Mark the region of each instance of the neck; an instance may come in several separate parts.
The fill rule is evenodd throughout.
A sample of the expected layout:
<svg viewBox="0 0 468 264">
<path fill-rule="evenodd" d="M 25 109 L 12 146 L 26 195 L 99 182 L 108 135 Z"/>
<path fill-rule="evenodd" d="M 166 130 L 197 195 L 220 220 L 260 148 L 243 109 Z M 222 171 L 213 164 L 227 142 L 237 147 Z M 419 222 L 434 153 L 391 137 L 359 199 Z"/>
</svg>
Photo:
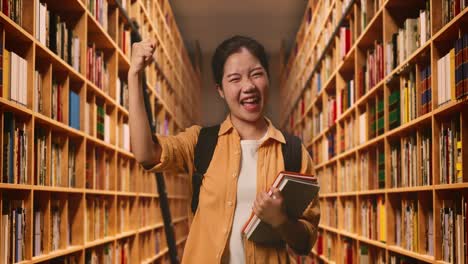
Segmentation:
<svg viewBox="0 0 468 264">
<path fill-rule="evenodd" d="M 239 119 L 232 115 L 230 116 L 232 124 L 239 134 L 240 138 L 243 140 L 256 140 L 260 139 L 264 136 L 267 131 L 268 127 L 268 123 L 267 122 L 263 117 L 253 122 L 250 122 Z"/>
</svg>

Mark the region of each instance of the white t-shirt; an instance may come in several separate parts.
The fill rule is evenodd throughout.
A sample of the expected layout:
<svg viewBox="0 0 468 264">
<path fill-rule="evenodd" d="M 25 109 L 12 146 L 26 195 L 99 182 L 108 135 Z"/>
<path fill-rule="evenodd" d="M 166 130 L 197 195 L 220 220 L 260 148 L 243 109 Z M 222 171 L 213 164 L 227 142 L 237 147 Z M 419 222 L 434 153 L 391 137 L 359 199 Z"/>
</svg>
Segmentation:
<svg viewBox="0 0 468 264">
<path fill-rule="evenodd" d="M 257 151 L 262 142 L 266 139 L 266 135 L 259 140 L 241 140 L 241 152 L 242 150 L 240 169 L 237 186 L 237 198 L 229 244 L 230 256 L 229 264 L 245 263 L 245 258 L 244 247 L 242 239 L 242 229 L 251 214 L 253 205 L 256 197 L 257 165 Z"/>
</svg>

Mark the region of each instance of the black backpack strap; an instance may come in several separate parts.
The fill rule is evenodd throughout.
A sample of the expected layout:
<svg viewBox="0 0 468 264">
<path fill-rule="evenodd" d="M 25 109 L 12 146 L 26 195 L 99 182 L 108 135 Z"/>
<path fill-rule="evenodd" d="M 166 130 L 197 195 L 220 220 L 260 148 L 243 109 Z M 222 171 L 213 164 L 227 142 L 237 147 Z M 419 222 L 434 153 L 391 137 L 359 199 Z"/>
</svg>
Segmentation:
<svg viewBox="0 0 468 264">
<path fill-rule="evenodd" d="M 195 149 L 194 156 L 194 163 L 195 169 L 194 173 L 192 177 L 192 197 L 191 208 L 193 213 L 195 213 L 198 207 L 200 190 L 203 178 L 210 163 L 216 147 L 218 138 L 218 134 L 220 127 L 220 125 L 209 127 L 203 127 L 200 131 Z"/>
<path fill-rule="evenodd" d="M 292 172 L 300 172 L 302 163 L 302 145 L 301 141 L 298 137 L 282 131 L 283 135 L 285 138 L 286 144 L 282 144 L 282 150 L 284 162 L 285 170 Z"/>
</svg>

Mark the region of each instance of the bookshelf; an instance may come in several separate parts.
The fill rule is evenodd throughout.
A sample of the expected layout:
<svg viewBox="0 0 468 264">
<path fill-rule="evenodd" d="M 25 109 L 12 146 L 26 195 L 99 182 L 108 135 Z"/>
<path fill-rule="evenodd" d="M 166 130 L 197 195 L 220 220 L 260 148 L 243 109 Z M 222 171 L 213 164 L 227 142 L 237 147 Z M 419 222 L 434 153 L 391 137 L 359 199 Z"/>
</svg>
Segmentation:
<svg viewBox="0 0 468 264">
<path fill-rule="evenodd" d="M 465 263 L 467 229 L 466 224 L 466 200 L 468 181 L 465 166 L 468 162 L 468 108 L 466 78 L 466 54 L 468 10 L 466 1 L 438 0 L 416 1 L 392 0 L 310 0 L 291 53 L 281 73 L 282 118 L 281 126 L 302 138 L 315 163 L 315 170 L 320 186 L 321 221 L 317 243 L 309 256 L 311 263 Z"/>
<path fill-rule="evenodd" d="M 169 259 L 155 178 L 153 174 L 146 172 L 134 159 L 129 142 L 127 73 L 130 66 L 130 32 L 126 25 L 125 17 L 117 8 L 115 0 L 67 0 L 65 5 L 57 0 L 14 0 L 0 11 L 0 51 L 2 66 L 0 106 L 1 181 L 0 186 L 1 263 L 168 263 Z M 201 81 L 199 73 L 192 66 L 175 21 L 168 1 L 124 0 L 122 4 L 131 18 L 136 19 L 144 38 L 154 38 L 157 43 L 156 62 L 146 69 L 148 93 L 158 133 L 167 135 L 176 133 L 196 122 L 199 118 Z M 190 223 L 187 175 L 176 172 L 167 172 L 165 177 L 179 254 L 182 254 Z"/>
</svg>

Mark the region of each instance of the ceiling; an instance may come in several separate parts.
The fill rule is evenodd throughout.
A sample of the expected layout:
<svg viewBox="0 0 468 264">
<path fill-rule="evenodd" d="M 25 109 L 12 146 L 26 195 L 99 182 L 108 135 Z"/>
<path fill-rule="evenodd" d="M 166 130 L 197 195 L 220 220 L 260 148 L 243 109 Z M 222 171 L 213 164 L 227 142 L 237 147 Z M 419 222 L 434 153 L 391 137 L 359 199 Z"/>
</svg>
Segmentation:
<svg viewBox="0 0 468 264">
<path fill-rule="evenodd" d="M 205 126 L 222 123 L 228 111 L 225 103 L 218 95 L 211 75 L 210 66 L 211 57 L 216 47 L 225 39 L 236 34 L 249 36 L 254 38 L 264 45 L 270 59 L 270 97 L 266 107 L 266 114 L 274 124 L 278 125 L 279 115 L 278 107 L 279 103 L 279 89 L 280 49 L 282 40 L 285 40 L 287 46 L 291 46 L 294 41 L 295 37 L 306 8 L 308 0 L 169 0 L 174 13 L 176 22 L 180 30 L 188 51 L 193 51 L 195 40 L 199 41 L 201 50 L 202 88 L 202 113 L 200 122 Z"/>
<path fill-rule="evenodd" d="M 261 42 L 265 47 L 268 53 L 273 54 L 279 52 L 282 38 L 290 45 L 294 39 L 304 13 L 307 2 L 306 0 L 238 0 L 234 1 L 222 0 L 169 0 L 175 16 L 176 22 L 188 47 L 192 46 L 195 40 L 199 40 L 202 53 L 212 53 L 218 44 L 223 40 L 232 35 L 239 34 L 250 36 Z"/>
</svg>

